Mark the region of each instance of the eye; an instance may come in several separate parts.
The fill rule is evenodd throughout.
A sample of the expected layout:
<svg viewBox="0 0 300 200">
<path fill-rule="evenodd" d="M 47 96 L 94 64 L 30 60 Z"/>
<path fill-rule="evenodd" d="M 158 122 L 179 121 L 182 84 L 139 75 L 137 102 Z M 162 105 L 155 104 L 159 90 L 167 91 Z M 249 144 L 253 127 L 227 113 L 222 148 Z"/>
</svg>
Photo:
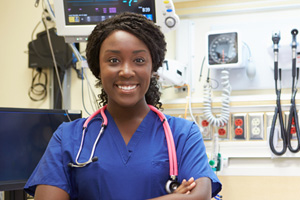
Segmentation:
<svg viewBox="0 0 300 200">
<path fill-rule="evenodd" d="M 139 63 L 140 63 L 140 64 L 145 62 L 145 59 L 141 58 L 136 58 L 134 62 Z"/>
<path fill-rule="evenodd" d="M 121 62 L 116 58 L 110 58 L 108 61 L 111 63 L 116 63 Z"/>
</svg>

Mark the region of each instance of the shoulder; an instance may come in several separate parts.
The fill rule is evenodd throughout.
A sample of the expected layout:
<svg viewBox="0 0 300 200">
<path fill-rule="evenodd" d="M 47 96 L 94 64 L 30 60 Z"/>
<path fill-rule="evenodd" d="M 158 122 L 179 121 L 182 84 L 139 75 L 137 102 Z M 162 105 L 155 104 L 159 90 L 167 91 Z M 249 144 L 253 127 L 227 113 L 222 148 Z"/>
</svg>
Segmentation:
<svg viewBox="0 0 300 200">
<path fill-rule="evenodd" d="M 167 119 L 170 126 L 171 127 L 178 129 L 198 129 L 199 131 L 199 127 L 195 124 L 195 122 L 182 118 L 168 115 L 165 115 Z"/>
<path fill-rule="evenodd" d="M 199 137 L 199 139 L 202 138 L 198 125 L 194 122 L 183 118 L 166 115 L 168 122 L 173 133 L 174 137 L 183 137 L 187 139 L 193 136 Z"/>
<path fill-rule="evenodd" d="M 55 132 L 54 131 L 53 137 L 60 140 L 64 137 L 71 137 L 80 130 L 81 132 L 84 123 L 86 119 L 84 118 L 80 118 L 73 121 L 68 122 L 64 122 L 61 124 L 60 125 Z"/>
</svg>

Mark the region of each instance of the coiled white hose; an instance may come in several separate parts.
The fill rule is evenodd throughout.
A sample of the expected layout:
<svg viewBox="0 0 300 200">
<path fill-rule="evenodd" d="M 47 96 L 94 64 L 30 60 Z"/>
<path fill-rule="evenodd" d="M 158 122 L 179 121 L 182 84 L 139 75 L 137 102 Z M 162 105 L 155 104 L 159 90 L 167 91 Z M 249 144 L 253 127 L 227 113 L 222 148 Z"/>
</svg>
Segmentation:
<svg viewBox="0 0 300 200">
<path fill-rule="evenodd" d="M 219 126 L 223 126 L 228 123 L 229 118 L 230 114 L 229 106 L 230 100 L 231 86 L 229 82 L 229 71 L 225 69 L 220 73 L 222 74 L 221 79 L 222 80 L 221 84 L 223 88 L 222 91 L 222 101 L 221 114 L 219 117 L 215 117 L 212 112 L 211 103 L 212 103 L 211 92 L 211 86 L 209 82 L 207 82 L 204 86 L 204 116 L 211 125 L 221 127 Z"/>
</svg>

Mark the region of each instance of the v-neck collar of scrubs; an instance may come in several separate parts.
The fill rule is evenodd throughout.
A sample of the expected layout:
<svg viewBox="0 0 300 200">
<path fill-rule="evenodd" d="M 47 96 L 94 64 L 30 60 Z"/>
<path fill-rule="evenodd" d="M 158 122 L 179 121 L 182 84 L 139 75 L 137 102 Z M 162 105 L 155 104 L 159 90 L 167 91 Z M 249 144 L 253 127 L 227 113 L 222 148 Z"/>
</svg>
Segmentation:
<svg viewBox="0 0 300 200">
<path fill-rule="evenodd" d="M 106 109 L 105 113 L 107 117 L 108 123 L 106 130 L 113 138 L 115 144 L 122 158 L 124 165 L 125 163 L 126 165 L 139 142 L 147 131 L 147 128 L 152 126 L 155 121 L 155 118 L 156 114 L 152 111 L 150 110 L 137 129 L 131 138 L 127 145 L 126 144 L 115 122 L 109 112 Z"/>
</svg>

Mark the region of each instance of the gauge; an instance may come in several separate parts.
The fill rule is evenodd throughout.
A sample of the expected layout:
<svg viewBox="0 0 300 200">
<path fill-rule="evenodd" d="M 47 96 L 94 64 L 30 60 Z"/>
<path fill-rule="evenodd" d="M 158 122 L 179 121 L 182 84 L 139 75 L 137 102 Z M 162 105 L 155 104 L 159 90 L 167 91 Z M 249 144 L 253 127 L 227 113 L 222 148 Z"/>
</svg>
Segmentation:
<svg viewBox="0 0 300 200">
<path fill-rule="evenodd" d="M 237 32 L 230 32 L 226 33 L 208 34 L 208 49 L 209 65 L 224 65 L 228 64 L 232 65 L 233 64 L 237 64 L 239 61 L 239 51 L 238 36 Z"/>
</svg>

